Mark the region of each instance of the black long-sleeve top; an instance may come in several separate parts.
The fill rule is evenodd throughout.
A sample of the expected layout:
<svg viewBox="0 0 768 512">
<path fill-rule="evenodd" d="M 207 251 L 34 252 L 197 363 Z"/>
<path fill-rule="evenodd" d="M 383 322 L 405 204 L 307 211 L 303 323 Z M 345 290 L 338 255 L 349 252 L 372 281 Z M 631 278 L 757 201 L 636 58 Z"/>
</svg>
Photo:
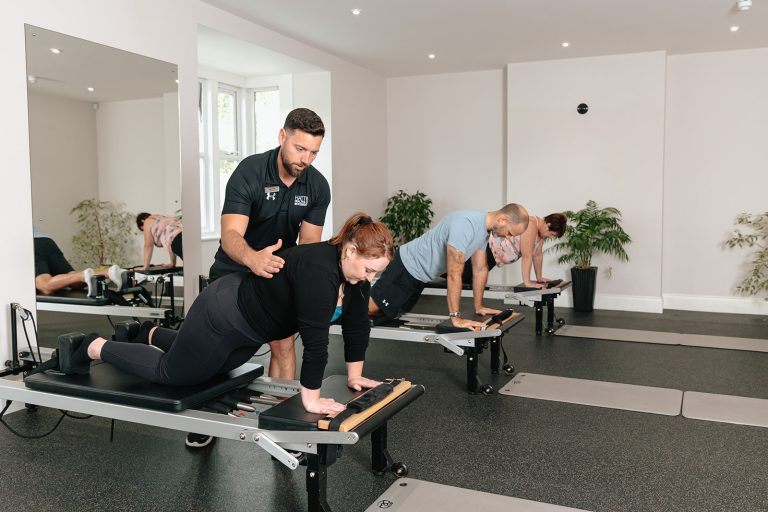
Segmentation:
<svg viewBox="0 0 768 512">
<path fill-rule="evenodd" d="M 370 333 L 370 324 L 368 318 L 368 303 L 370 292 L 370 283 L 365 280 L 353 285 L 346 281 L 341 271 L 339 248 L 324 242 L 296 246 L 276 253 L 285 260 L 284 268 L 269 280 L 250 273 L 240 285 L 238 293 L 238 307 L 251 327 L 266 340 L 283 339 L 299 331 L 304 347 L 300 381 L 303 386 L 309 389 L 319 389 L 328 357 L 329 329 L 338 300 L 339 287 L 344 282 L 344 296 L 342 302 L 342 316 L 336 321 L 341 324 L 344 342 L 345 362 L 364 361 Z"/>
</svg>

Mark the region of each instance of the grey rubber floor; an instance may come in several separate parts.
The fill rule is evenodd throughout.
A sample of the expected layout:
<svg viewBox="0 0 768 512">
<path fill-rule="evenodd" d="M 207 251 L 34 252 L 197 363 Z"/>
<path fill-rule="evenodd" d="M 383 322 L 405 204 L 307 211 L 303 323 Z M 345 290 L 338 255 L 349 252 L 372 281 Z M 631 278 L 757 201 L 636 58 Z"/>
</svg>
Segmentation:
<svg viewBox="0 0 768 512">
<path fill-rule="evenodd" d="M 768 444 L 764 428 L 496 395 L 469 396 L 465 391 L 465 360 L 432 344 L 372 340 L 365 371 L 375 377 L 406 376 L 426 387 L 426 394 L 399 414 L 390 425 L 389 449 L 395 459 L 408 463 L 412 479 L 585 510 L 619 512 L 658 511 L 768 511 Z M 274 463 L 264 451 L 232 441 L 218 441 L 209 449 L 193 452 L 183 446 L 184 433 L 117 422 L 114 442 L 109 442 L 109 421 L 98 418 L 79 420 L 66 418 L 54 433 L 40 440 L 20 440 L 0 425 L 0 499 L 7 510 L 74 511 L 104 510 L 201 511 L 293 511 L 305 508 L 305 474 Z M 517 370 L 530 373 L 768 399 L 768 354 L 704 348 L 585 340 L 578 342 L 554 336 L 534 336 L 532 309 L 520 308 L 527 317 L 503 342 Z M 764 317 L 669 311 L 662 315 L 605 311 L 590 314 L 557 309 L 569 324 L 768 339 L 768 323 Z M 328 471 L 329 501 L 336 512 L 365 511 L 395 481 L 393 476 L 376 477 L 369 473 L 369 442 L 345 449 L 343 458 Z M 96 317 L 64 318 L 40 314 L 44 338 L 52 344 L 56 334 L 73 330 L 107 332 L 109 323 Z M 7 421 L 26 433 L 44 432 L 60 417 L 59 411 L 41 410 L 35 413 L 15 412 Z M 333 338 L 327 374 L 344 372 L 342 343 Z M 419 313 L 445 313 L 445 297 L 424 297 L 415 308 Z M 480 376 L 498 389 L 511 378 L 507 375 L 489 376 L 488 353 L 480 355 Z"/>
</svg>

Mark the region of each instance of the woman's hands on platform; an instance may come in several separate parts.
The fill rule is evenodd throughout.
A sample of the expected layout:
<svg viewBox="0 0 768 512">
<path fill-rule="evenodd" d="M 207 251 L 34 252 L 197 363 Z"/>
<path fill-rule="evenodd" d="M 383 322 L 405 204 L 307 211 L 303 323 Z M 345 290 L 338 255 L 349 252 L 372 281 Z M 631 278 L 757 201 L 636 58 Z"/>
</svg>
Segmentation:
<svg viewBox="0 0 768 512">
<path fill-rule="evenodd" d="M 337 402 L 330 398 L 322 398 L 318 396 L 317 398 L 308 402 L 304 400 L 304 395 L 302 399 L 304 407 L 307 412 L 319 414 L 326 414 L 326 415 L 340 412 L 346 409 L 345 405 Z"/>
<path fill-rule="evenodd" d="M 353 377 L 349 377 L 347 383 L 348 387 L 356 391 L 360 391 L 363 389 L 370 389 L 375 387 L 381 384 L 381 382 L 363 377 L 364 376 L 355 376 Z"/>
</svg>

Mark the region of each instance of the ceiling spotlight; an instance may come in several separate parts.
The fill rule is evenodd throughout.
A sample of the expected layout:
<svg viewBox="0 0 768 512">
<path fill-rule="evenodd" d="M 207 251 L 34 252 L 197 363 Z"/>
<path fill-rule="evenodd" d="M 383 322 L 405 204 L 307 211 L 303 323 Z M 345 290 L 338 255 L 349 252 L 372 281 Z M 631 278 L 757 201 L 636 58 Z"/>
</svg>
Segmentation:
<svg viewBox="0 0 768 512">
<path fill-rule="evenodd" d="M 178 85 L 179 81 L 178 79 L 177 79 L 175 79 L 175 83 L 177 83 Z"/>
<path fill-rule="evenodd" d="M 87 90 L 90 92 L 94 92 L 95 89 L 92 87 L 87 87 Z"/>
<path fill-rule="evenodd" d="M 570 45 L 571 44 L 567 41 L 565 41 L 561 43 L 562 47 L 565 48 L 569 47 Z"/>
<path fill-rule="evenodd" d="M 746 11 L 750 9 L 752 6 L 752 0 L 738 0 L 736 5 L 737 5 L 738 10 L 742 11 Z"/>
<path fill-rule="evenodd" d="M 37 77 L 31 74 L 30 73 L 27 77 L 28 82 L 31 84 L 35 84 L 37 81 Z"/>
<path fill-rule="evenodd" d="M 731 26 L 730 29 L 731 32 L 737 32 L 739 29 L 739 27 L 737 26 Z"/>
<path fill-rule="evenodd" d="M 434 60 L 436 57 L 436 55 L 434 54 L 428 54 L 428 58 L 431 60 Z"/>
<path fill-rule="evenodd" d="M 351 8 L 351 13 L 355 16 L 359 16 L 361 13 L 361 9 L 357 8 L 353 8 L 352 10 Z"/>
<path fill-rule="evenodd" d="M 61 52 L 61 50 L 57 48 L 50 48 L 51 53 L 56 54 L 60 54 Z"/>
</svg>

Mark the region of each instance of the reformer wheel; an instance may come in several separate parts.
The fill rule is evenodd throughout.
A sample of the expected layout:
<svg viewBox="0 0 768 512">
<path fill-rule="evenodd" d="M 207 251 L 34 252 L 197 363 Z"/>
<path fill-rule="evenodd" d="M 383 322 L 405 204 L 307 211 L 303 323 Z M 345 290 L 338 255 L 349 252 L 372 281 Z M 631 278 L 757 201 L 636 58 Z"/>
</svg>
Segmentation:
<svg viewBox="0 0 768 512">
<path fill-rule="evenodd" d="M 25 403 L 24 405 L 26 410 L 28 413 L 32 413 L 37 412 L 38 408 L 39 407 L 35 404 L 33 404 Z"/>
<path fill-rule="evenodd" d="M 546 333 L 550 335 L 554 333 L 555 331 L 556 330 L 552 327 L 548 327 L 545 331 Z"/>
<path fill-rule="evenodd" d="M 481 390 L 484 395 L 492 395 L 494 392 L 494 388 L 490 385 L 486 384 L 482 386 Z"/>
<path fill-rule="evenodd" d="M 402 478 L 408 476 L 408 468 L 405 463 L 401 462 L 396 462 L 391 465 L 390 469 L 394 475 L 398 478 Z"/>
<path fill-rule="evenodd" d="M 511 364 L 506 364 L 503 366 L 503 370 L 506 374 L 510 375 L 514 373 L 515 369 Z"/>
<path fill-rule="evenodd" d="M 563 326 L 565 323 L 565 319 L 561 318 L 558 318 L 557 321 L 558 325 Z"/>
</svg>

